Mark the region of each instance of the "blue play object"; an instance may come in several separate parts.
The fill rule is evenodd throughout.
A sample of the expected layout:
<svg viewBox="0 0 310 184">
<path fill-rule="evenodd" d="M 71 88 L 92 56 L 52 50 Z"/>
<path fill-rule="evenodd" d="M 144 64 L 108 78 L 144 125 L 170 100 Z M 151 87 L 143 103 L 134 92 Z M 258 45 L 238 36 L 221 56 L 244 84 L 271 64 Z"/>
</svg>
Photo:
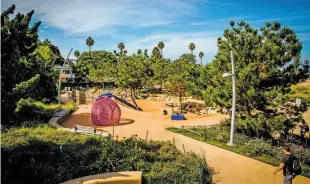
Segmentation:
<svg viewBox="0 0 310 184">
<path fill-rule="evenodd" d="M 172 114 L 171 116 L 171 120 L 185 120 L 185 118 L 183 114 Z"/>
</svg>

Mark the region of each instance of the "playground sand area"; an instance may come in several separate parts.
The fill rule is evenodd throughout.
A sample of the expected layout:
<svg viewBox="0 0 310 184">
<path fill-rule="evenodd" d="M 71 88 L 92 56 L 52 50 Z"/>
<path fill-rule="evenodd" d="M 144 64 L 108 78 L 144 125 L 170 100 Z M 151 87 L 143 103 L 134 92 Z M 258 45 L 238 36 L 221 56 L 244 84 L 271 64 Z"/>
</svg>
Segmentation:
<svg viewBox="0 0 310 184">
<path fill-rule="evenodd" d="M 201 125 L 205 123 L 204 119 L 207 117 L 219 115 L 217 114 L 206 114 L 200 115 L 192 113 L 186 113 L 185 116 L 187 120 L 182 120 L 172 121 L 170 117 L 172 112 L 172 108 L 165 105 L 164 101 L 144 100 L 136 100 L 136 102 L 143 111 L 139 111 L 120 105 L 121 109 L 121 119 L 119 123 L 114 126 L 124 126 L 129 127 L 133 126 L 132 124 L 138 124 L 142 123 L 141 126 L 151 126 L 150 122 L 158 121 L 153 125 L 161 125 L 163 124 L 172 126 L 175 125 L 179 126 L 182 125 Z M 79 109 L 74 113 L 72 115 L 69 119 L 61 124 L 63 126 L 67 128 L 72 128 L 76 125 L 79 125 L 93 127 L 100 131 L 105 131 L 106 129 L 110 129 L 109 126 L 97 126 L 92 124 L 91 117 L 91 113 L 92 104 L 87 105 L 79 105 Z M 163 115 L 163 110 L 168 110 L 168 115 Z M 133 103 L 129 100 L 128 101 L 129 103 Z M 194 122 L 190 120 L 195 120 Z M 132 132 L 133 135 L 135 132 Z"/>
</svg>

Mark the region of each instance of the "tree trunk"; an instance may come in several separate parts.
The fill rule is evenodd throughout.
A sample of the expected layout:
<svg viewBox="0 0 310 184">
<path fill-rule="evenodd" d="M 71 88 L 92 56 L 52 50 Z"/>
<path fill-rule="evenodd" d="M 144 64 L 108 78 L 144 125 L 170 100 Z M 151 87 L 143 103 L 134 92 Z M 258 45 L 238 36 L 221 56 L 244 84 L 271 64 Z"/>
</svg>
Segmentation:
<svg viewBox="0 0 310 184">
<path fill-rule="evenodd" d="M 180 105 L 180 109 L 181 115 L 183 111 L 182 110 L 182 98 L 181 93 L 179 97 Z"/>
<path fill-rule="evenodd" d="M 133 90 L 134 89 L 130 88 L 130 94 L 132 101 L 134 104 L 138 109 L 139 110 L 141 111 L 143 109 L 139 108 L 139 107 L 136 102 L 133 96 L 134 94 L 133 95 Z"/>
<path fill-rule="evenodd" d="M 89 53 L 91 50 L 91 46 L 89 46 Z"/>
<path fill-rule="evenodd" d="M 202 65 L 202 57 L 201 59 L 201 67 Z"/>
</svg>

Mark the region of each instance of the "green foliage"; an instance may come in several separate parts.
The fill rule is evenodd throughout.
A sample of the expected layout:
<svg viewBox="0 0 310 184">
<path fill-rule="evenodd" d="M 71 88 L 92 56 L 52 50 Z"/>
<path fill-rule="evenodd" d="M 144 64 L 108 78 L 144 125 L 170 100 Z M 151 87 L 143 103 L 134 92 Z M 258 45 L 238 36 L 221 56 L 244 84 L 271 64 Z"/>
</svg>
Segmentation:
<svg viewBox="0 0 310 184">
<path fill-rule="evenodd" d="M 57 107 L 61 106 L 61 109 L 69 109 L 71 113 L 72 113 L 78 109 L 77 105 L 72 101 L 70 101 L 64 104 L 58 105 L 60 104 L 45 104 L 39 101 L 35 101 L 34 99 L 30 98 L 25 99 L 22 98 L 17 102 L 17 106 L 15 110 L 15 113 L 19 120 L 18 124 L 15 125 L 18 126 L 23 125 L 25 121 L 37 121 L 41 123 L 41 124 L 45 123 L 49 122 L 48 121 L 56 111 Z"/>
<path fill-rule="evenodd" d="M 114 55 L 110 52 L 104 51 L 94 51 L 90 52 L 84 52 L 78 57 L 77 62 L 74 67 L 74 71 L 78 77 L 79 76 L 84 77 L 89 75 L 91 69 L 94 74 L 92 75 L 95 75 L 97 69 L 99 71 L 97 72 L 102 72 L 104 65 L 112 66 L 111 65 L 111 64 L 116 64 L 116 59 Z M 113 65 L 113 67 L 106 68 L 107 71 L 103 71 L 108 74 L 113 73 L 114 65 Z M 96 77 L 95 80 L 97 80 Z"/>
<path fill-rule="evenodd" d="M 68 101 L 70 102 L 66 102 L 66 103 L 61 105 L 62 109 L 70 109 L 71 113 L 72 113 L 78 109 L 77 105 L 72 101 Z"/>
<path fill-rule="evenodd" d="M 89 47 L 89 51 L 91 51 L 91 47 L 94 45 L 94 41 L 93 38 L 89 37 L 86 39 L 86 45 L 90 46 Z"/>
<path fill-rule="evenodd" d="M 152 78 L 154 81 L 162 86 L 167 80 L 167 79 L 169 72 L 169 68 L 170 60 L 164 59 L 151 59 L 151 65 L 150 67 L 152 71 L 155 74 L 152 77 Z"/>
<path fill-rule="evenodd" d="M 117 74 L 117 83 L 120 87 L 124 88 L 128 88 L 130 89 L 130 93 L 133 94 L 135 89 L 137 89 L 141 87 L 142 83 L 145 79 L 147 74 L 147 69 L 145 61 L 145 58 L 141 56 L 127 56 L 123 58 L 118 62 L 117 69 L 118 73 Z"/>
<path fill-rule="evenodd" d="M 163 52 L 162 51 L 165 46 L 164 42 L 162 41 L 161 40 L 158 44 L 158 48 L 160 49 L 161 53 L 162 57 L 163 56 Z"/>
<path fill-rule="evenodd" d="M 192 54 L 183 54 L 180 58 L 174 61 L 167 67 L 168 69 L 168 82 L 170 82 L 166 85 L 170 86 L 173 85 L 172 83 L 185 85 L 186 87 L 185 91 L 189 94 L 195 96 L 199 96 L 201 92 L 201 85 L 199 79 L 201 72 L 200 66 L 196 64 L 196 60 L 194 55 Z M 182 93 L 184 94 L 183 96 L 187 93 Z M 178 97 L 181 95 L 177 95 Z"/>
<path fill-rule="evenodd" d="M 170 131 L 184 135 L 195 139 L 201 141 L 223 148 L 258 160 L 272 165 L 277 166 L 280 164 L 280 159 L 284 156 L 282 152 L 280 147 L 274 146 L 272 142 L 264 139 L 253 138 L 237 133 L 234 134 L 234 147 L 226 145 L 228 144 L 230 138 L 229 133 L 230 129 L 225 126 L 215 126 L 217 127 L 205 128 L 193 128 L 189 130 L 177 128 L 168 128 Z M 301 164 L 303 170 L 302 175 L 310 178 L 310 164 L 309 160 L 310 156 L 310 150 L 307 149 L 303 150 L 296 149 L 291 147 L 293 154 L 300 160 Z"/>
<path fill-rule="evenodd" d="M 12 5 L 9 9 L 1 14 L 1 18 L 2 22 L 1 27 L 1 44 L 2 48 L 1 57 L 1 87 L 2 99 L 1 106 L 2 104 L 1 113 L 6 115 L 2 117 L 2 123 L 6 124 L 17 119 L 14 112 L 18 101 L 23 98 L 25 99 L 30 97 L 37 101 L 45 99 L 49 99 L 53 100 L 54 96 L 56 96 L 56 87 L 52 75 L 50 75 L 51 65 L 49 64 L 56 54 L 52 54 L 47 47 L 41 47 L 41 43 L 38 39 L 38 29 L 40 22 L 35 23 L 31 28 L 29 26 L 34 10 L 25 15 L 18 13 L 10 20 L 10 15 L 15 11 L 15 5 Z"/>
<path fill-rule="evenodd" d="M 114 82 L 116 74 L 116 71 L 115 64 L 113 61 L 109 60 L 100 60 L 96 63 L 96 67 L 91 65 L 89 67 L 89 79 L 94 82 L 102 82 L 100 83 L 107 82 Z"/>
<path fill-rule="evenodd" d="M 152 56 L 150 57 L 157 59 L 163 58 L 162 57 L 162 55 L 159 48 L 158 47 L 154 47 L 152 51 Z"/>
<path fill-rule="evenodd" d="M 214 104 L 225 110 L 231 109 L 232 101 L 232 80 L 229 78 L 222 78 L 223 73 L 231 72 L 231 60 L 230 51 L 232 50 L 234 55 L 236 86 L 236 101 L 237 115 L 243 123 L 250 122 L 243 127 L 248 127 L 254 131 L 261 130 L 265 128 L 270 129 L 270 133 L 287 128 L 286 121 L 290 121 L 292 123 L 296 123 L 299 115 L 306 110 L 303 106 L 299 108 L 290 102 L 290 99 L 286 97 L 289 92 L 289 86 L 298 82 L 299 80 L 307 77 L 304 66 L 299 59 L 302 45 L 294 31 L 288 27 L 281 28 L 280 24 L 276 22 L 272 24 L 268 23 L 265 27 L 261 28 L 261 33 L 256 29 L 252 28 L 246 23 L 241 20 L 236 28 L 234 22 L 230 23 L 233 28 L 224 30 L 224 38 L 218 38 L 218 52 L 213 61 L 203 68 L 205 70 L 201 76 L 204 82 L 207 87 L 203 92 L 203 96 L 207 104 Z M 264 118 L 269 119 L 274 122 L 280 121 L 276 126 L 269 124 L 265 125 L 262 120 Z M 285 117 L 282 120 L 279 116 Z M 282 73 L 279 68 L 283 69 Z"/>
<path fill-rule="evenodd" d="M 193 54 L 193 50 L 195 50 L 195 48 L 196 48 L 194 43 L 190 43 L 189 45 L 189 49 L 190 49 L 192 54 Z"/>
<path fill-rule="evenodd" d="M 135 138 L 126 139 L 119 141 L 113 141 L 110 137 L 106 139 L 95 136 L 91 137 L 82 135 L 73 134 L 70 132 L 53 129 L 46 125 L 33 128 L 27 128 L 13 129 L 5 133 L 1 133 L 2 144 L 1 148 L 2 158 L 1 170 L 2 174 L 2 181 L 5 183 L 58 183 L 75 178 L 90 175 L 102 173 L 128 170 L 129 171 L 143 171 L 143 179 L 145 183 L 211 183 L 212 179 L 206 163 L 203 159 L 194 154 L 181 154 L 170 142 L 158 142 L 150 141 L 149 144 Z"/>
<path fill-rule="evenodd" d="M 199 56 L 201 60 L 201 67 L 202 65 L 202 58 L 204 57 L 204 53 L 203 52 L 199 52 Z"/>
<path fill-rule="evenodd" d="M 33 120 L 40 121 L 45 123 L 47 122 L 49 118 L 51 118 L 53 112 L 45 109 L 45 105 L 41 102 L 35 101 L 35 100 L 31 98 L 27 98 L 27 99 L 22 98 L 17 102 L 17 106 L 15 110 L 15 114 L 18 118 L 20 120 L 19 124 L 16 125 L 19 126 L 20 126 L 21 123 L 28 120 Z"/>
<path fill-rule="evenodd" d="M 77 59 L 80 55 L 80 53 L 77 49 L 74 53 L 74 55 Z"/>
<path fill-rule="evenodd" d="M 13 92 L 16 93 L 24 94 L 28 92 L 31 92 L 33 87 L 37 85 L 40 79 L 40 75 L 38 74 L 36 75 L 30 79 L 17 84 L 16 85 L 13 89 Z"/>
<path fill-rule="evenodd" d="M 125 47 L 124 43 L 120 42 L 118 45 L 119 50 L 120 48 L 120 52 L 122 55 L 122 53 L 125 48 Z"/>
<path fill-rule="evenodd" d="M 78 109 L 77 105 L 72 101 L 69 101 L 64 104 L 58 105 L 60 104 L 44 104 L 44 107 L 45 111 L 55 111 L 56 108 L 60 106 L 62 110 L 63 109 L 69 109 L 71 113 L 72 113 Z"/>
<path fill-rule="evenodd" d="M 44 104 L 41 102 L 37 102 L 34 100 L 30 98 L 26 98 L 28 99 L 20 99 L 17 104 L 17 106 L 15 110 L 16 113 L 24 113 L 28 114 L 29 113 L 34 113 L 32 112 L 36 110 L 39 111 L 43 111 L 44 109 Z"/>
</svg>

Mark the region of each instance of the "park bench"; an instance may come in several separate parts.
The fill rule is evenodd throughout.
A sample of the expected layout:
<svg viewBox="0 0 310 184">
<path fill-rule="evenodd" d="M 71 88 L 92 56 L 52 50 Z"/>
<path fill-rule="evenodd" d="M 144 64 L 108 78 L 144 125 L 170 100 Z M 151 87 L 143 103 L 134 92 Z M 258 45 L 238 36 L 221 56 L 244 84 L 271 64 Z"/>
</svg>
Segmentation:
<svg viewBox="0 0 310 184">
<path fill-rule="evenodd" d="M 77 125 L 75 125 L 74 128 L 74 133 L 78 133 L 89 134 L 96 134 L 96 129 L 92 127 L 83 126 Z"/>
<path fill-rule="evenodd" d="M 108 136 L 108 132 L 106 135 L 104 132 L 97 132 L 95 128 L 93 127 L 83 126 L 79 125 L 75 125 L 74 128 L 74 133 L 78 133 L 90 135 L 95 135 Z"/>
</svg>

